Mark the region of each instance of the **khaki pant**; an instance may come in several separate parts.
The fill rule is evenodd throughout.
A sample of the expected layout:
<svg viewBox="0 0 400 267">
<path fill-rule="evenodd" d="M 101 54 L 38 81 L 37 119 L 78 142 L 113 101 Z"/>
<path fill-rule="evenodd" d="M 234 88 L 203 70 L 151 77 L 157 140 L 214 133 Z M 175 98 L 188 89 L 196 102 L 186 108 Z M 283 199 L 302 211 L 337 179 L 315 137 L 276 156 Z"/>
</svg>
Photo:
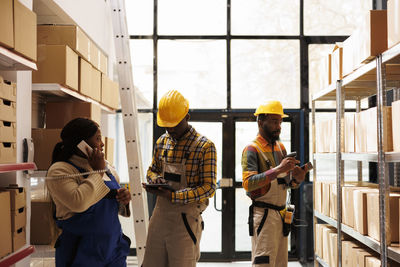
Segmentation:
<svg viewBox="0 0 400 267">
<path fill-rule="evenodd" d="M 264 224 L 259 234 L 257 234 L 257 230 L 264 215 L 265 208 L 254 207 L 254 234 L 252 237 L 252 257 L 253 267 L 280 266 L 278 267 L 288 266 L 288 242 L 287 237 L 284 237 L 282 232 L 283 226 L 282 218 L 277 210 L 268 209 L 268 214 Z"/>
<path fill-rule="evenodd" d="M 149 223 L 149 227 L 143 264 L 142 267 L 195 267 L 200 257 L 200 242 L 203 225 L 201 214 L 205 209 L 207 205 L 205 204 L 194 203 L 185 205 L 181 204 L 174 204 L 162 197 L 158 197 L 155 209 Z"/>
</svg>

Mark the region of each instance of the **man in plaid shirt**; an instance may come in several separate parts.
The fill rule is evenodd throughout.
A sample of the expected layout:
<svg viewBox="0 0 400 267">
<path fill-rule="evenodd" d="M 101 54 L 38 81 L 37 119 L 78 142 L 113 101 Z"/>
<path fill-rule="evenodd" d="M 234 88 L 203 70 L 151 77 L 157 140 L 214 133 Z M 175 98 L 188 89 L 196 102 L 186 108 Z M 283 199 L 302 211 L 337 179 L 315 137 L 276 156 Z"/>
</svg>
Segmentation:
<svg viewBox="0 0 400 267">
<path fill-rule="evenodd" d="M 201 215 L 208 205 L 208 199 L 214 195 L 216 186 L 216 150 L 214 144 L 205 137 L 197 133 L 195 129 L 188 124 L 190 117 L 188 113 L 189 103 L 178 91 L 173 90 L 168 92 L 161 98 L 157 115 L 157 124 L 166 129 L 166 133 L 161 136 L 156 143 L 152 163 L 147 172 L 147 179 L 149 184 L 169 184 L 169 189 L 160 186 L 155 188 L 143 185 L 147 191 L 157 195 L 157 202 L 150 220 L 143 267 L 194 267 L 200 256 L 200 249 L 199 245 L 204 224 Z"/>
</svg>

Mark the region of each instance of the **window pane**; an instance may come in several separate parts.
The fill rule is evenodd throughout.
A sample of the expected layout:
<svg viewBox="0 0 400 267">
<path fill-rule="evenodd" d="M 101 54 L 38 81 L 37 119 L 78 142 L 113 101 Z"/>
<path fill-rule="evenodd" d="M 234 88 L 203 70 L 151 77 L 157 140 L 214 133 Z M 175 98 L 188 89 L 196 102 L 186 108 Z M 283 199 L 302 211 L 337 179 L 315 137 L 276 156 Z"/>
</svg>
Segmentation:
<svg viewBox="0 0 400 267">
<path fill-rule="evenodd" d="M 304 0 L 304 29 L 305 35 L 351 35 L 356 26 L 360 25 L 361 21 L 365 19 L 366 12 L 372 8 L 372 1 L 358 0 L 349 1 L 339 0 L 324 1 L 316 0 Z"/>
<path fill-rule="evenodd" d="M 251 251 L 251 238 L 248 232 L 248 225 L 247 223 L 248 219 L 249 207 L 251 204 L 251 200 L 246 194 L 244 188 L 236 188 L 235 206 L 235 251 Z"/>
<path fill-rule="evenodd" d="M 222 213 L 214 209 L 214 198 L 211 198 L 208 208 L 204 211 L 202 215 L 205 223 L 205 227 L 202 236 L 200 245 L 201 249 L 201 252 L 222 252 Z M 222 123 L 208 122 L 189 122 L 196 130 L 196 131 L 210 139 L 215 145 L 217 152 L 217 180 L 221 179 L 222 175 L 221 169 L 222 167 Z M 217 202 L 217 206 L 220 210 L 221 206 L 222 193 L 221 190 L 217 190 L 216 195 Z"/>
<path fill-rule="evenodd" d="M 136 88 L 137 89 L 136 94 L 137 108 L 153 108 L 153 40 L 131 40 L 130 43 L 131 58 L 133 77 L 133 81 Z"/>
<path fill-rule="evenodd" d="M 126 7 L 127 18 L 128 30 L 129 35 L 151 35 L 153 32 L 153 7 L 154 1 L 131 0 L 127 0 L 129 1 L 125 1 Z"/>
<path fill-rule="evenodd" d="M 254 0 L 250 1 L 242 0 L 232 0 L 231 8 L 232 16 L 232 34 L 239 35 L 299 35 L 299 17 L 300 13 L 299 9 L 300 5 L 300 1 L 286 0 Z"/>
<path fill-rule="evenodd" d="M 166 1 L 158 1 L 158 33 L 162 35 L 219 35 L 226 34 L 227 28 L 226 24 L 227 16 L 226 0 L 170 0 Z"/>
<path fill-rule="evenodd" d="M 328 71 L 326 67 L 325 69 L 322 62 L 328 55 L 328 54 L 332 52 L 334 45 L 332 44 L 313 44 L 309 46 L 309 92 L 310 108 L 312 101 L 312 95 L 326 88 L 321 88 L 322 86 L 320 81 L 323 75 L 328 76 Z M 316 101 L 316 108 L 336 108 L 336 101 Z M 356 102 L 354 101 L 345 101 L 345 108 L 356 108 Z M 361 100 L 362 108 L 368 108 L 368 103 L 367 99 Z"/>
<path fill-rule="evenodd" d="M 242 170 L 241 161 L 243 149 L 253 140 L 256 138 L 258 131 L 258 126 L 256 122 L 236 122 L 235 127 L 236 127 L 235 144 L 235 181 L 242 182 Z M 289 154 L 291 151 L 291 126 L 290 122 L 283 122 L 281 126 L 281 132 L 280 139 Z"/>
<path fill-rule="evenodd" d="M 300 75 L 299 42 L 296 40 L 233 40 L 231 52 L 232 56 L 231 78 L 232 82 L 232 108 L 256 108 L 259 104 L 267 99 L 275 99 L 281 101 L 285 109 L 290 108 L 299 108 L 300 100 Z"/>
<path fill-rule="evenodd" d="M 160 41 L 158 51 L 158 100 L 169 90 L 174 89 L 178 90 L 189 100 L 190 108 L 226 108 L 226 41 L 205 41 L 201 41 Z"/>
</svg>

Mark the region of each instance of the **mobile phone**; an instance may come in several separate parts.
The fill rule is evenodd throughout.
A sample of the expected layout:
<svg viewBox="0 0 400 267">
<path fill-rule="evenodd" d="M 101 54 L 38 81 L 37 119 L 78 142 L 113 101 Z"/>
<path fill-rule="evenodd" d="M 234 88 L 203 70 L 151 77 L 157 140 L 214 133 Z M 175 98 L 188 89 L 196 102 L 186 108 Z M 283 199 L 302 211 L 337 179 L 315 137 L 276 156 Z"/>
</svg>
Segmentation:
<svg viewBox="0 0 400 267">
<path fill-rule="evenodd" d="M 148 188 L 154 189 L 158 189 L 159 187 L 167 189 L 171 191 L 176 191 L 168 184 L 146 184 L 144 185 Z"/>
<path fill-rule="evenodd" d="M 295 151 L 291 153 L 286 155 L 285 158 L 292 157 L 296 157 L 297 156 L 297 152 Z"/>
<path fill-rule="evenodd" d="M 300 167 L 304 170 L 307 165 L 307 171 L 309 171 L 313 169 L 313 166 L 311 162 L 308 162 Z"/>
<path fill-rule="evenodd" d="M 90 147 L 83 139 L 77 146 L 88 158 L 89 156 L 87 152 L 88 150 L 90 154 L 91 154 L 93 150 L 92 147 Z"/>
</svg>

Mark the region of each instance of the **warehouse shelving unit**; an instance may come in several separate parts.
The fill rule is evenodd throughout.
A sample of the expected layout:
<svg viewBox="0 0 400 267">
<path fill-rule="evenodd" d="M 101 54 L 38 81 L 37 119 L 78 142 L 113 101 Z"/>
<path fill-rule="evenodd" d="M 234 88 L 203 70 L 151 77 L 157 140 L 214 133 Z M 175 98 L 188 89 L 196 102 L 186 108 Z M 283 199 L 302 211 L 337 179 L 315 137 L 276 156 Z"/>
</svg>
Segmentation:
<svg viewBox="0 0 400 267">
<path fill-rule="evenodd" d="M 338 250 L 338 266 L 341 266 L 342 253 L 341 252 L 341 238 L 342 232 L 347 234 L 379 253 L 381 257 L 381 266 L 388 266 L 388 258 L 400 263 L 400 250 L 389 247 L 386 237 L 386 232 L 389 231 L 389 192 L 390 192 L 387 163 L 393 162 L 397 165 L 400 160 L 400 153 L 396 152 L 383 152 L 384 134 L 383 135 L 384 124 L 382 110 L 386 103 L 386 87 L 400 87 L 400 43 L 380 55 L 370 62 L 362 66 L 347 76 L 317 93 L 312 98 L 312 120 L 313 152 L 316 152 L 315 105 L 315 101 L 336 101 L 336 153 L 325 153 L 314 154 L 313 161 L 315 168 L 317 168 L 316 159 L 327 158 L 336 158 L 336 166 L 337 172 L 336 176 L 337 192 L 337 221 L 330 218 L 319 213 L 314 209 L 314 223 L 317 218 L 331 225 L 337 229 L 338 235 L 338 241 L 337 246 Z M 358 161 L 358 176 L 361 181 L 361 161 L 377 162 L 378 166 L 379 196 L 380 243 L 353 230 L 352 228 L 342 224 L 342 187 L 344 183 L 344 160 L 349 161 Z M 357 112 L 360 112 L 360 100 L 374 95 L 377 97 L 377 107 L 378 151 L 375 153 L 344 153 L 344 102 L 347 100 L 355 100 L 357 104 Z M 316 254 L 315 258 L 322 266 L 327 263 L 321 263 L 321 259 Z M 316 169 L 314 171 L 314 182 L 317 180 Z"/>
<path fill-rule="evenodd" d="M 10 71 L 25 70 L 37 70 L 37 68 L 36 63 L 25 58 L 19 55 L 12 51 L 0 46 L 0 70 Z"/>
</svg>

